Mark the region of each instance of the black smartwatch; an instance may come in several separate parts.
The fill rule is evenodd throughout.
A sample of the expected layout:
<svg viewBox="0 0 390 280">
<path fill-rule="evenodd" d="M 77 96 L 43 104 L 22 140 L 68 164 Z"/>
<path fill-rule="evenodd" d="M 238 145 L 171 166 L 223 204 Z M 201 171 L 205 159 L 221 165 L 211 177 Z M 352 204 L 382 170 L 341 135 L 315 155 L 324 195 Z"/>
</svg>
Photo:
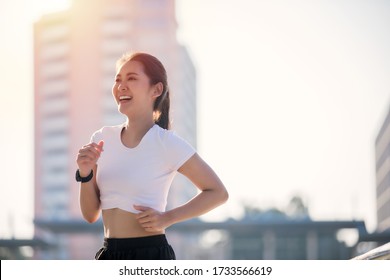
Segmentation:
<svg viewBox="0 0 390 280">
<path fill-rule="evenodd" d="M 93 171 L 92 169 L 90 173 L 87 177 L 83 177 L 80 175 L 79 168 L 76 172 L 75 178 L 77 182 L 85 183 L 90 181 L 93 177 Z"/>
</svg>

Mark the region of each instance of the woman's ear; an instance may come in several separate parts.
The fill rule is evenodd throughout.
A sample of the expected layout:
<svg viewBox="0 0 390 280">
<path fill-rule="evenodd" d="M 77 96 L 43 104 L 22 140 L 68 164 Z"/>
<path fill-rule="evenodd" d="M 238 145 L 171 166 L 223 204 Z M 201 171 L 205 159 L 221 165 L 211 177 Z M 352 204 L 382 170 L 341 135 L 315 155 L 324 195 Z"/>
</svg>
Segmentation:
<svg viewBox="0 0 390 280">
<path fill-rule="evenodd" d="M 154 98 L 158 98 L 161 94 L 162 96 L 163 91 L 163 87 L 164 89 L 162 82 L 158 82 L 158 83 L 154 85 L 154 89 L 152 97 L 153 96 Z"/>
</svg>

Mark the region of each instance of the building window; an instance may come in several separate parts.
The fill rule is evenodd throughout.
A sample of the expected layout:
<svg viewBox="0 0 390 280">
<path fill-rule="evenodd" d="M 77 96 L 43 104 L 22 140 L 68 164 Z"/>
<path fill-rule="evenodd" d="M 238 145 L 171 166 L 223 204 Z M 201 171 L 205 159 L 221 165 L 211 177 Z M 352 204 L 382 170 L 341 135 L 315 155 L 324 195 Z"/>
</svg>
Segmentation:
<svg viewBox="0 0 390 280">
<path fill-rule="evenodd" d="M 68 217 L 68 213 L 67 209 L 68 207 L 69 197 L 68 193 L 64 187 L 59 188 L 58 187 L 54 188 L 46 188 L 42 194 L 42 202 L 44 210 L 44 218 L 51 219 L 59 219 Z"/>
<path fill-rule="evenodd" d="M 108 54 L 116 54 L 121 53 L 121 54 L 127 51 L 131 47 L 130 40 L 127 38 L 122 37 L 120 38 L 108 38 L 103 41 L 101 47 L 103 53 Z M 115 63 L 111 66 L 114 70 L 115 68 Z"/>
<path fill-rule="evenodd" d="M 61 59 L 62 60 L 58 60 L 52 61 L 42 64 L 41 72 L 41 76 L 42 80 L 49 80 L 61 78 L 65 77 L 69 72 L 69 66 L 68 62 Z"/>
<path fill-rule="evenodd" d="M 44 134 L 46 134 L 55 131 L 67 131 L 69 127 L 69 120 L 67 116 L 65 115 L 60 115 L 55 117 L 49 118 L 44 118 L 42 121 L 42 130 Z M 48 137 L 44 139 L 55 139 L 55 137 Z M 61 139 L 65 139 L 65 137 L 60 137 Z"/>
<path fill-rule="evenodd" d="M 103 22 L 101 28 L 102 33 L 105 38 L 118 37 L 123 37 L 124 34 L 128 34 L 131 30 L 132 29 L 132 25 L 130 21 L 125 18 L 116 18 L 114 19 L 110 19 Z"/>
<path fill-rule="evenodd" d="M 68 99 L 64 98 L 56 98 L 58 99 L 45 100 L 45 101 L 42 105 L 42 107 L 41 112 L 43 116 L 48 117 L 60 117 L 66 114 L 67 111 L 69 107 L 69 103 Z"/>
<path fill-rule="evenodd" d="M 49 44 L 43 46 L 41 51 L 40 58 L 44 61 L 53 60 L 64 57 L 69 53 L 69 46 L 67 43 L 63 42 L 57 42 Z"/>
<path fill-rule="evenodd" d="M 69 26 L 64 24 L 55 24 L 57 25 L 46 26 L 46 28 L 41 32 L 41 36 L 40 38 L 43 43 L 55 42 L 60 40 L 64 40 L 69 34 Z"/>
<path fill-rule="evenodd" d="M 48 96 L 54 95 L 58 95 L 58 93 L 62 93 L 70 91 L 69 90 L 69 82 L 65 79 L 54 79 L 46 82 L 42 85 L 42 90 L 41 88 L 40 94 L 46 97 L 46 98 L 50 98 Z"/>
</svg>

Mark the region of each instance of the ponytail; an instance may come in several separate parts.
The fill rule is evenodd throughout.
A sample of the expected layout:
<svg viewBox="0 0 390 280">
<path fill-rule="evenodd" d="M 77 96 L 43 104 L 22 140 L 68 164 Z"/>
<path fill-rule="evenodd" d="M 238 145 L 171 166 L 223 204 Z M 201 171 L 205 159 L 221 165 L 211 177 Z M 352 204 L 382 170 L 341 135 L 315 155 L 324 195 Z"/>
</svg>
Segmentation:
<svg viewBox="0 0 390 280">
<path fill-rule="evenodd" d="M 157 98 L 154 105 L 155 121 L 156 124 L 165 129 L 170 129 L 170 120 L 169 116 L 170 106 L 170 101 L 169 90 L 167 89 L 166 91 Z"/>
</svg>

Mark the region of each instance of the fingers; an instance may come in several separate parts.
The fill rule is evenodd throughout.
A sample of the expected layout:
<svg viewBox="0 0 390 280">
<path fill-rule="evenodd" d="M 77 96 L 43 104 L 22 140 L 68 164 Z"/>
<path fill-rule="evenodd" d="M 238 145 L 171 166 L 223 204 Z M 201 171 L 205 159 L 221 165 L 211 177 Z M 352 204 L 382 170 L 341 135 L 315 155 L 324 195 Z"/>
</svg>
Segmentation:
<svg viewBox="0 0 390 280">
<path fill-rule="evenodd" d="M 150 232 L 154 232 L 164 230 L 163 221 L 163 213 L 161 213 L 151 208 L 137 205 L 134 205 L 134 209 L 142 212 L 138 213 L 136 217 L 139 223 L 145 230 L 146 231 Z"/>
<path fill-rule="evenodd" d="M 103 151 L 103 147 L 104 143 L 105 142 L 101 141 L 98 144 L 94 143 L 90 143 L 84 146 L 80 149 L 76 160 L 79 166 L 79 168 L 88 169 L 92 168 L 96 163 L 98 159 Z"/>
<path fill-rule="evenodd" d="M 151 209 L 151 208 L 139 205 L 133 205 L 134 209 L 135 209 L 142 212 L 146 211 L 150 209 Z"/>
<path fill-rule="evenodd" d="M 100 156 L 100 153 L 104 151 L 103 149 L 104 141 L 100 141 L 98 144 L 94 143 L 90 143 L 82 147 L 84 148 L 88 148 L 93 149 L 99 153 Z"/>
<path fill-rule="evenodd" d="M 148 207 L 137 205 L 132 206 L 137 210 L 141 212 L 139 213 L 138 213 L 136 217 L 141 224 L 150 221 L 151 216 L 155 210 L 152 209 Z"/>
<path fill-rule="evenodd" d="M 79 155 L 82 157 L 88 157 L 92 159 L 94 159 L 98 158 L 103 150 L 103 144 L 100 144 L 100 143 L 104 141 L 99 142 L 99 145 L 95 143 L 91 143 L 87 145 L 82 147 L 79 151 Z"/>
</svg>

